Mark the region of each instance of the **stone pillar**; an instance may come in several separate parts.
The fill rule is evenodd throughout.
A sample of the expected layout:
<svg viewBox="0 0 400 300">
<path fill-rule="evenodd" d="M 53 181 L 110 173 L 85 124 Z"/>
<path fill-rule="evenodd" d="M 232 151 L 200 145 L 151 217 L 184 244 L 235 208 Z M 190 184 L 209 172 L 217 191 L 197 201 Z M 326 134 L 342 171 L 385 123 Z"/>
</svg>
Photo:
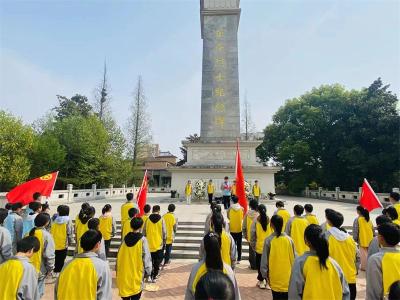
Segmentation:
<svg viewBox="0 0 400 300">
<path fill-rule="evenodd" d="M 308 186 L 306 186 L 305 191 L 305 195 L 306 197 L 310 197 L 310 190 Z"/>
<path fill-rule="evenodd" d="M 340 197 L 339 192 L 340 194 L 340 187 L 335 187 L 336 200 L 337 199 L 338 201 Z"/>
<path fill-rule="evenodd" d="M 113 197 L 113 184 L 110 184 L 109 187 L 110 193 L 110 197 Z"/>
<path fill-rule="evenodd" d="M 97 185 L 96 184 L 92 184 L 92 190 L 93 196 L 93 200 L 95 200 L 97 195 L 96 196 L 97 190 Z"/>
<path fill-rule="evenodd" d="M 322 187 L 319 187 L 318 190 L 318 198 L 321 198 L 322 190 L 323 190 Z"/>
<path fill-rule="evenodd" d="M 71 184 L 67 184 L 67 189 L 68 193 L 67 202 L 71 202 L 71 201 L 73 198 L 73 185 Z"/>
<path fill-rule="evenodd" d="M 126 194 L 126 185 L 124 184 L 122 186 L 123 192 L 124 198 Z"/>
</svg>

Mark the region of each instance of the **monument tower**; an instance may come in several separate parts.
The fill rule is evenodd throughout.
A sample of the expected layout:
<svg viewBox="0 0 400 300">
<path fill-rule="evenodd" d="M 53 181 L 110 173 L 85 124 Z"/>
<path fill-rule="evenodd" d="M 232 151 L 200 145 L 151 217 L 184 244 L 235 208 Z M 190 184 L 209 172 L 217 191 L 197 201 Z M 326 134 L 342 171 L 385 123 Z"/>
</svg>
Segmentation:
<svg viewBox="0 0 400 300">
<path fill-rule="evenodd" d="M 187 150 L 187 161 L 182 167 L 173 167 L 169 169 L 172 174 L 172 189 L 177 190 L 182 196 L 186 182 L 190 179 L 194 183 L 200 179 L 207 180 L 212 179 L 218 187 L 224 176 L 234 177 L 234 170 L 237 139 L 241 137 L 240 132 L 239 72 L 238 65 L 238 30 L 241 10 L 239 6 L 241 0 L 200 0 L 201 37 L 203 41 L 201 104 L 201 120 L 200 141 L 195 143 L 183 142 Z M 274 192 L 274 175 L 280 168 L 264 166 L 256 161 L 256 147 L 262 143 L 258 140 L 240 141 L 240 152 L 245 176 L 247 181 L 260 180 L 262 192 Z"/>
</svg>

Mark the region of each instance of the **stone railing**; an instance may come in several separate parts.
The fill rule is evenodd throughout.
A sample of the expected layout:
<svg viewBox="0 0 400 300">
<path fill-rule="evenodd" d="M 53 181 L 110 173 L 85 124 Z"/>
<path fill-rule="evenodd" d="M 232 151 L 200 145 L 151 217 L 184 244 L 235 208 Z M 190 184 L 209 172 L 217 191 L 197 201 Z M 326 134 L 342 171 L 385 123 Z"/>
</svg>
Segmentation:
<svg viewBox="0 0 400 300">
<path fill-rule="evenodd" d="M 89 201 L 105 199 L 116 198 L 124 198 L 126 193 L 132 192 L 136 195 L 139 189 L 138 187 L 126 187 L 123 185 L 122 187 L 116 188 L 111 185 L 107 188 L 97 189 L 96 184 L 92 184 L 92 189 L 80 189 L 74 190 L 72 184 L 68 184 L 66 190 L 53 190 L 51 197 L 46 200 L 54 202 L 64 202 L 69 203 L 77 201 Z M 6 202 L 5 197 L 6 193 L 0 193 L 0 204 L 3 208 Z"/>
<path fill-rule="evenodd" d="M 361 186 L 358 192 L 342 191 L 337 186 L 334 191 L 326 190 L 321 187 L 317 190 L 312 190 L 307 187 L 303 193 L 305 197 L 329 200 L 344 202 L 353 203 L 358 204 L 361 194 Z M 385 205 L 389 204 L 389 193 L 377 193 L 377 195 L 382 204 Z M 395 192 L 399 192 L 399 188 L 393 188 L 392 190 Z"/>
</svg>

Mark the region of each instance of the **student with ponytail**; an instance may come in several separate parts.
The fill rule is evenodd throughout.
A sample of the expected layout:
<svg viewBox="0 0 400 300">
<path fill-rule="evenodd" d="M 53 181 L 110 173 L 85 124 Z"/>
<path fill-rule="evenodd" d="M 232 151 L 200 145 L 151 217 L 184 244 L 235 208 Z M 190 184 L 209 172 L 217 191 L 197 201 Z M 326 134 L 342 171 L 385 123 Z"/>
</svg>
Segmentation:
<svg viewBox="0 0 400 300">
<path fill-rule="evenodd" d="M 354 220 L 353 227 L 353 236 L 354 240 L 358 243 L 360 251 L 361 261 L 360 269 L 364 271 L 366 270 L 368 255 L 368 248 L 374 236 L 374 230 L 372 222 L 371 222 L 368 210 L 367 210 L 361 206 L 357 206 L 356 210 L 357 210 L 358 217 Z"/>
<path fill-rule="evenodd" d="M 256 264 L 258 271 L 258 275 L 257 277 L 258 281 L 257 286 L 263 289 L 267 289 L 267 284 L 265 278 L 262 276 L 260 268 L 261 258 L 263 251 L 264 242 L 267 237 L 272 233 L 272 230 L 269 223 L 269 218 L 266 213 L 266 209 L 265 205 L 261 204 L 257 208 L 259 215 L 252 224 L 250 232 L 251 232 L 250 242 L 250 246 L 255 250 L 256 254 Z"/>
<path fill-rule="evenodd" d="M 282 217 L 278 215 L 271 216 L 270 226 L 274 232 L 265 240 L 261 260 L 261 267 L 260 267 L 262 276 L 267 279 L 271 288 L 273 297 L 274 300 L 281 299 L 288 299 L 288 290 L 290 277 L 296 254 L 293 240 L 284 232 L 282 232 L 284 222 Z"/>
<path fill-rule="evenodd" d="M 194 265 L 191 271 L 188 282 L 185 295 L 185 300 L 190 300 L 195 299 L 196 288 L 197 284 L 200 280 L 209 270 L 222 272 L 227 275 L 232 282 L 235 290 L 235 300 L 241 299 L 238 287 L 233 270 L 228 264 L 224 263 L 221 254 L 221 249 L 220 238 L 217 234 L 213 232 L 209 232 L 204 236 L 203 241 L 205 256 L 198 263 Z"/>
<path fill-rule="evenodd" d="M 110 204 L 106 204 L 103 208 L 102 210 L 102 214 L 99 218 L 99 229 L 102 234 L 104 240 L 106 253 L 107 258 L 109 255 L 109 251 L 112 237 L 115 235 L 116 229 L 116 224 L 115 220 L 112 216 L 111 214 L 112 208 Z"/>
<path fill-rule="evenodd" d="M 90 206 L 85 205 L 85 203 L 80 207 L 82 207 L 81 211 L 80 211 L 75 225 L 76 245 L 76 251 L 78 254 L 84 252 L 82 247 L 80 247 L 80 239 L 84 233 L 88 230 L 88 221 L 95 216 L 95 208 Z"/>
<path fill-rule="evenodd" d="M 306 299 L 341 299 L 346 300 L 350 299 L 350 291 L 342 270 L 336 261 L 329 257 L 329 250 L 328 243 L 323 233 L 322 229 L 319 225 L 311 224 L 305 230 L 304 236 L 307 246 L 311 249 L 301 256 L 295 259 L 289 285 L 289 299 L 293 300 Z"/>
<path fill-rule="evenodd" d="M 232 269 L 234 269 L 236 261 L 236 255 L 237 255 L 235 242 L 233 238 L 230 233 L 226 232 L 224 228 L 224 219 L 222 213 L 217 212 L 212 215 L 211 220 L 211 226 L 214 232 L 218 235 L 221 246 L 221 255 L 224 262 L 225 263 L 231 266 Z M 200 247 L 199 256 L 201 260 L 205 255 L 204 244 L 202 243 Z"/>
<path fill-rule="evenodd" d="M 34 236 L 39 240 L 40 246 L 39 251 L 35 252 L 30 259 L 31 263 L 35 268 L 38 273 L 38 288 L 40 297 L 42 297 L 44 294 L 45 279 L 48 274 L 52 273 L 55 265 L 55 244 L 53 238 L 49 232 L 44 229 L 50 222 L 50 215 L 46 213 L 39 213 L 36 217 L 34 221 L 35 227 L 29 232 L 29 236 Z"/>
</svg>

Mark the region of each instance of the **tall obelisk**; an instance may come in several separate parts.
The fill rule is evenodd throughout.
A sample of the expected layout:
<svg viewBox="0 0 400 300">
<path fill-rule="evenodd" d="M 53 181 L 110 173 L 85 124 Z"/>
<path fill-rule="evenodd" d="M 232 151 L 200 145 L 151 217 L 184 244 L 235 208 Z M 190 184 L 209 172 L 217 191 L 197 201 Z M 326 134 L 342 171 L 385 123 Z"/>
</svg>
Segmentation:
<svg viewBox="0 0 400 300">
<path fill-rule="evenodd" d="M 201 102 L 201 125 L 200 140 L 195 142 L 186 141 L 182 142 L 187 152 L 187 160 L 184 165 L 177 167 L 169 167 L 172 177 L 171 188 L 178 191 L 179 195 L 184 195 L 184 190 L 187 180 L 191 180 L 195 187 L 197 182 L 212 179 L 217 188 L 225 176 L 235 177 L 236 141 L 240 136 L 239 76 L 238 71 L 238 40 L 237 35 L 240 15 L 239 0 L 200 0 L 201 35 L 203 42 L 202 73 Z M 252 182 L 256 179 L 260 182 L 262 191 L 275 193 L 274 174 L 279 171 L 279 167 L 264 166 L 257 161 L 256 148 L 261 144 L 260 140 L 242 141 L 240 143 L 241 158 L 247 182 Z M 220 195 L 219 189 L 215 195 Z"/>
<path fill-rule="evenodd" d="M 201 131 L 200 136 L 202 141 L 207 142 L 226 140 L 230 141 L 235 140 L 240 136 L 240 116 L 239 93 L 238 56 L 238 43 L 237 34 L 240 15 L 239 0 L 201 0 L 201 6 L 200 10 L 201 20 L 201 35 L 203 42 L 202 73 L 201 108 Z"/>
</svg>

